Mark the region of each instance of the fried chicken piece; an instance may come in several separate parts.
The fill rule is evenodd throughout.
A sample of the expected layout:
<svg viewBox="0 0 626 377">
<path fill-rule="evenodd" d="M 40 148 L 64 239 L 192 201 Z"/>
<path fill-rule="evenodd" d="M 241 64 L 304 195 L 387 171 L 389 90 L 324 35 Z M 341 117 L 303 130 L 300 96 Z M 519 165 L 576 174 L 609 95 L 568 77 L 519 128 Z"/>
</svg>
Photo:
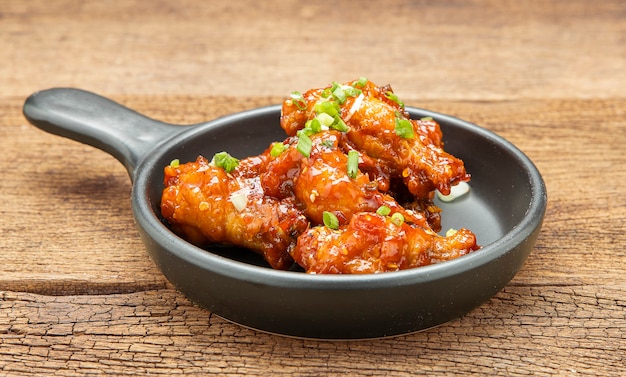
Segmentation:
<svg viewBox="0 0 626 377">
<path fill-rule="evenodd" d="M 297 263 L 304 268 L 307 273 L 316 274 L 356 274 L 388 272 L 414 268 L 457 258 L 478 249 L 475 235 L 464 228 L 447 237 L 442 237 L 431 231 L 404 223 L 397 226 L 392 217 L 379 215 L 375 213 L 359 213 L 352 216 L 348 225 L 337 230 L 322 226 L 311 228 L 299 237 L 297 245 L 293 250 L 292 254 Z"/>
<path fill-rule="evenodd" d="M 401 180 L 397 179 L 393 179 L 391 182 L 389 191 L 387 193 L 395 199 L 402 207 L 415 213 L 420 213 L 425 217 L 428 224 L 433 231 L 437 232 L 441 231 L 441 209 L 434 202 L 434 192 L 427 198 L 417 198 L 409 192 L 407 188 Z"/>
<path fill-rule="evenodd" d="M 264 168 L 264 160 L 260 157 L 242 160 L 237 169 L 231 173 L 226 173 L 224 169 L 213 165 L 201 155 L 195 162 L 165 167 L 165 188 L 162 195 L 161 208 L 162 215 L 171 225 L 172 229 L 192 243 L 201 246 L 211 243 L 223 243 L 244 247 L 260 253 L 274 269 L 287 269 L 294 263 L 288 252 L 295 246 L 297 238 L 308 226 L 307 218 L 288 200 L 279 200 L 265 195 L 262 191 L 257 173 Z"/>
<path fill-rule="evenodd" d="M 418 212 L 407 211 L 390 196 L 379 191 L 376 182 L 371 182 L 368 176 L 357 169 L 353 178 L 348 175 L 348 157 L 339 147 L 340 141 L 344 136 L 340 131 L 329 130 L 311 134 L 311 150 L 308 158 L 296 149 L 297 139 L 292 138 L 287 140 L 287 149 L 276 158 L 268 163 L 266 171 L 261 175 L 261 184 L 265 192 L 278 198 L 293 197 L 298 205 L 313 225 L 323 224 L 323 212 L 333 212 L 341 225 L 346 224 L 356 212 L 373 212 L 382 206 L 388 207 L 391 214 L 398 212 L 402 214 L 406 221 L 428 227 L 425 216 Z"/>
<path fill-rule="evenodd" d="M 402 103 L 397 99 L 390 86 L 379 87 L 369 81 L 356 83 L 336 84 L 331 87 L 309 90 L 300 97 L 285 100 L 282 107 L 281 126 L 289 135 L 295 135 L 297 131 L 305 127 L 307 122 L 325 111 L 332 116 L 335 112 L 349 128 L 346 133 L 348 144 L 344 148 L 355 148 L 372 159 L 371 168 L 363 167 L 379 184 L 379 188 L 383 191 L 388 190 L 390 178 L 401 178 L 412 194 L 419 198 L 430 198 L 434 188 L 445 194 L 450 193 L 450 187 L 458 182 L 470 180 L 462 161 L 443 150 L 439 125 L 433 119 L 411 120 Z M 404 127 L 404 132 L 398 130 Z"/>
<path fill-rule="evenodd" d="M 294 184 L 294 180 L 300 171 L 300 165 L 301 161 L 304 157 L 302 153 L 297 150 L 297 146 L 298 138 L 294 136 L 288 138 L 283 141 L 284 150 L 275 157 L 269 159 L 263 171 L 260 175 L 260 182 L 264 192 L 268 195 L 279 199 L 290 198 L 294 198 L 293 188 Z M 271 147 L 263 153 L 267 154 Z"/>
<path fill-rule="evenodd" d="M 338 147 L 343 134 L 333 131 L 327 131 L 312 136 L 314 146 L 311 152 L 310 158 L 302 159 L 301 163 L 300 172 L 296 177 L 294 184 L 294 193 L 298 203 L 304 206 L 304 212 L 313 224 L 321 224 L 323 220 L 323 213 L 327 211 L 333 213 L 338 219 L 340 225 L 346 224 L 354 214 L 362 212 L 374 212 L 382 206 L 389 208 L 390 214 L 397 213 L 402 214 L 406 221 L 428 227 L 425 216 L 418 212 L 408 211 L 398 204 L 394 198 L 379 191 L 376 182 L 372 182 L 367 175 L 357 169 L 354 176 L 350 177 L 348 173 L 348 156 Z"/>
</svg>

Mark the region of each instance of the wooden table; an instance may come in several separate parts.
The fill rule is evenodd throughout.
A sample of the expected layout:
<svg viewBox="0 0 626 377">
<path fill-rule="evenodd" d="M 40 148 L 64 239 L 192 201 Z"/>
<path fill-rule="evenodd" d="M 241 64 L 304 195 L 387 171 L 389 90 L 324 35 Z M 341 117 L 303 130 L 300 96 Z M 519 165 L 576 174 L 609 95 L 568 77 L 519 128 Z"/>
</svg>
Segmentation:
<svg viewBox="0 0 626 377">
<path fill-rule="evenodd" d="M 626 3 L 620 0 L 594 1 L 545 1 L 535 4 L 513 1 L 336 1 L 116 2 L 44 0 L 28 1 L 11 0 L 0 3 L 0 145 L 4 154 L 0 194 L 0 375 L 177 374 L 266 375 L 396 375 L 429 374 L 612 376 L 626 375 Z M 545 222 L 533 253 L 519 274 L 496 296 L 466 316 L 430 330 L 395 338 L 353 342 L 332 342 L 285 338 L 242 328 L 193 305 L 166 281 L 146 254 L 133 221 L 129 203 L 130 181 L 122 165 L 104 152 L 41 131 L 29 125 L 20 113 L 24 99 L 34 91 L 57 86 L 78 87 L 100 93 L 159 120 L 182 124 L 201 122 L 237 111 L 280 102 L 289 92 L 354 79 L 363 75 L 380 84 L 391 83 L 398 95 L 409 105 L 451 114 L 491 129 L 517 145 L 537 164 L 547 184 L 549 201 Z"/>
</svg>

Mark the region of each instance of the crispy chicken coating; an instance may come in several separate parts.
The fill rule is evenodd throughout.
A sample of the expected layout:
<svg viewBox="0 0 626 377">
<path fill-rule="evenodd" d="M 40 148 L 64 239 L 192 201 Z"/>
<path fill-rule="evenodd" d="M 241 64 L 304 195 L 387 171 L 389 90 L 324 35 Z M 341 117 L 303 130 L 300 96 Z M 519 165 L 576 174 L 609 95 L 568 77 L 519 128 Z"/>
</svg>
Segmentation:
<svg viewBox="0 0 626 377">
<path fill-rule="evenodd" d="M 358 83 L 335 84 L 331 87 L 310 90 L 304 93 L 301 98 L 290 98 L 283 102 L 281 125 L 288 135 L 295 135 L 297 131 L 306 127 L 307 122 L 316 117 L 323 111 L 333 111 L 326 103 L 330 102 L 338 105 L 337 114 L 349 128 L 346 133 L 347 147 L 357 149 L 372 159 L 371 168 L 365 170 L 375 175 L 374 180 L 378 181 L 381 191 L 387 191 L 390 178 L 399 178 L 403 180 L 411 193 L 419 198 L 430 198 L 433 190 L 437 189 L 444 194 L 448 194 L 451 186 L 460 181 L 470 180 L 462 161 L 443 150 L 439 126 L 433 119 L 412 120 L 389 86 L 378 87 L 369 81 Z M 334 95 L 339 90 L 340 96 Z"/>
<path fill-rule="evenodd" d="M 408 221 L 428 228 L 426 217 L 419 213 L 408 211 L 396 202 L 394 198 L 379 191 L 376 183 L 371 181 L 367 175 L 357 170 L 353 178 L 348 175 L 348 156 L 337 147 L 343 135 L 337 132 L 330 131 L 313 136 L 314 147 L 310 157 L 302 160 L 300 171 L 294 184 L 294 191 L 297 201 L 304 206 L 304 212 L 314 225 L 322 224 L 323 212 L 331 212 L 339 219 L 339 226 L 347 223 L 353 215 L 362 212 L 374 212 L 382 206 L 389 207 L 390 214 L 399 213 Z"/>
<path fill-rule="evenodd" d="M 171 225 L 174 231 L 193 243 L 202 246 L 208 243 L 220 243 L 231 244 L 248 248 L 262 254 L 272 267 L 278 269 L 287 269 L 294 263 L 288 252 L 294 247 L 298 235 L 308 227 L 308 219 L 288 200 L 278 200 L 264 194 L 260 187 L 257 176 L 250 176 L 259 166 L 258 161 L 244 160 L 240 170 L 229 174 L 223 169 L 210 164 L 208 160 L 200 156 L 196 161 L 176 166 L 166 166 L 165 171 L 165 188 L 162 195 L 161 208 L 162 215 Z"/>
<path fill-rule="evenodd" d="M 346 224 L 353 215 L 360 212 L 374 212 L 382 206 L 387 206 L 392 214 L 398 212 L 408 221 L 428 228 L 427 217 L 417 211 L 407 210 L 397 203 L 393 197 L 379 191 L 376 183 L 371 181 L 367 175 L 358 170 L 353 178 L 348 175 L 348 156 L 338 147 L 344 135 L 338 131 L 331 130 L 311 135 L 312 146 L 309 157 L 305 158 L 296 148 L 296 139 L 288 139 L 289 144 L 283 153 L 269 162 L 265 173 L 261 175 L 261 184 L 266 193 L 279 198 L 293 197 L 306 216 L 313 225 L 323 224 L 323 212 L 332 212 L 338 219 L 340 225 Z"/>
<path fill-rule="evenodd" d="M 292 254 L 297 263 L 304 268 L 307 273 L 318 274 L 355 274 L 389 272 L 418 267 L 453 259 L 478 249 L 475 235 L 468 230 L 462 229 L 447 237 L 442 237 L 431 231 L 404 223 L 397 225 L 392 217 L 379 215 L 375 213 L 358 213 L 353 216 L 347 226 L 334 230 L 321 226 L 311 228 L 299 237 L 297 245 Z"/>
</svg>

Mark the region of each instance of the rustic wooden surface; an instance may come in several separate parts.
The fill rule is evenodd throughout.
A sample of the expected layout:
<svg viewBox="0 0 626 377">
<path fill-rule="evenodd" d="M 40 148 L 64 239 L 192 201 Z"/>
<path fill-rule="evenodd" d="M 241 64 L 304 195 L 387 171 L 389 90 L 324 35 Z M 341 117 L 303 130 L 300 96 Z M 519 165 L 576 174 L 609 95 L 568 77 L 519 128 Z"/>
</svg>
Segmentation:
<svg viewBox="0 0 626 377">
<path fill-rule="evenodd" d="M 510 1 L 269 1 L 206 1 L 0 1 L 0 143 L 4 156 L 0 179 L 0 375 L 138 375 L 153 374 L 290 375 L 512 375 L 617 376 L 626 374 L 626 5 L 623 1 L 545 1 L 537 3 Z M 390 83 L 407 104 L 455 115 L 494 130 L 521 148 L 537 164 L 548 186 L 549 202 L 544 226 L 529 261 L 511 283 L 488 302 L 462 318 L 424 332 L 387 339 L 353 342 L 330 342 L 283 338 L 240 327 L 197 307 L 172 288 L 149 259 L 138 236 L 129 207 L 130 180 L 121 164 L 101 151 L 45 133 L 27 124 L 20 111 L 24 100 L 31 92 L 56 86 L 72 86 L 99 92 L 152 117 L 179 124 L 200 122 L 240 110 L 279 102 L 290 91 L 351 79 L 364 75 L 378 83 Z"/>
</svg>

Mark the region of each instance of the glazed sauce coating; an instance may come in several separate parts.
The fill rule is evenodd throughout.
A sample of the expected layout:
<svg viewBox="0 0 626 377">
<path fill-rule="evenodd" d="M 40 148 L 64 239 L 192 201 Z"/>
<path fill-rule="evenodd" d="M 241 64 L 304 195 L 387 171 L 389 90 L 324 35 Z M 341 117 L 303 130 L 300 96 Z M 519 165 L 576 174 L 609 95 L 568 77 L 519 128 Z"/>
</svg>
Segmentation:
<svg viewBox="0 0 626 377">
<path fill-rule="evenodd" d="M 441 130 L 437 122 L 430 118 L 412 120 L 389 86 L 378 87 L 369 81 L 358 81 L 310 90 L 301 96 L 293 96 L 282 104 L 281 125 L 287 134 L 286 138 L 269 146 L 263 153 L 240 160 L 227 156 L 225 163 L 215 157 L 210 161 L 200 155 L 196 161 L 166 166 L 161 211 L 172 230 L 194 244 L 204 246 L 216 243 L 240 246 L 261 254 L 273 269 L 290 269 L 294 263 L 310 274 L 352 274 L 388 272 L 418 267 L 457 258 L 478 249 L 475 235 L 467 229 L 461 229 L 446 236 L 439 235 L 441 213 L 433 202 L 435 189 L 447 194 L 453 184 L 470 179 L 461 160 L 444 151 Z"/>
<path fill-rule="evenodd" d="M 353 216 L 348 226 L 340 230 L 333 230 L 322 226 L 311 228 L 300 237 L 293 253 L 295 260 L 310 273 L 323 274 L 354 274 L 388 272 L 419 267 L 456 258 L 478 249 L 474 234 L 464 228 L 448 237 L 439 236 L 424 228 L 411 226 L 405 223 L 398 225 L 393 222 L 391 217 L 363 212 Z"/>
<path fill-rule="evenodd" d="M 362 87 L 362 95 L 348 98 L 340 107 L 342 117 L 350 128 L 346 133 L 346 139 L 354 149 L 358 149 L 384 167 L 392 177 L 401 178 L 416 197 L 426 198 L 435 188 L 448 195 L 451 186 L 458 182 L 470 180 L 462 161 L 443 150 L 442 137 L 439 125 L 433 119 L 410 120 L 403 106 L 389 98 L 392 91 L 390 87 L 377 87 L 368 80 Z M 297 131 L 305 127 L 307 121 L 316 116 L 315 105 L 323 100 L 323 89 L 313 89 L 306 92 L 303 96 L 307 104 L 306 108 L 300 107 L 292 100 L 287 100 L 283 103 L 281 125 L 288 135 L 295 135 Z M 404 138 L 396 134 L 396 120 L 400 117 L 409 120 L 416 134 L 413 138 Z"/>
<path fill-rule="evenodd" d="M 256 179 L 237 179 L 235 175 L 226 173 L 223 169 L 212 165 L 202 156 L 195 161 L 175 167 L 169 166 L 165 168 L 165 188 L 162 195 L 161 208 L 162 215 L 169 221 L 174 231 L 196 245 L 202 246 L 212 243 L 231 244 L 244 247 L 260 253 L 272 267 L 279 269 L 289 268 L 293 263 L 289 252 L 295 243 L 296 237 L 308 227 L 308 220 L 290 201 L 281 201 L 266 195 L 259 189 L 260 185 L 255 183 Z M 232 197 L 240 194 L 245 197 L 246 205 L 241 209 L 237 209 Z"/>
</svg>

